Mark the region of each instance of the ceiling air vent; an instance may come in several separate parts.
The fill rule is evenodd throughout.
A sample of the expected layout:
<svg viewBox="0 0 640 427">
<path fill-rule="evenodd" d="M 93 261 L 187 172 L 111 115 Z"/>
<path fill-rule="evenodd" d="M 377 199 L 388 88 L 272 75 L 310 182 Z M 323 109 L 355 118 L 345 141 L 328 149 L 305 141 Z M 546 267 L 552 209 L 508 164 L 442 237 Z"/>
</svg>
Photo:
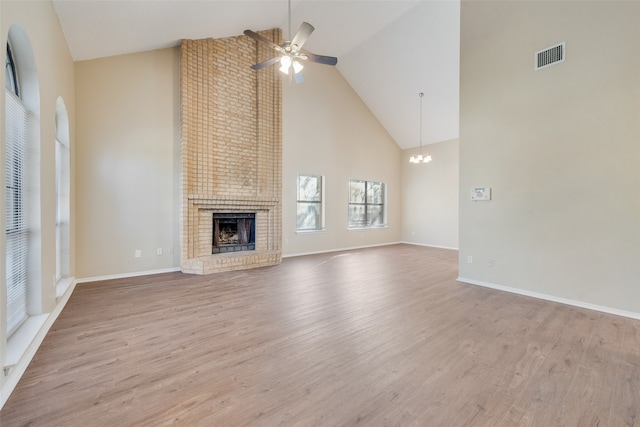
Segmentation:
<svg viewBox="0 0 640 427">
<path fill-rule="evenodd" d="M 535 70 L 541 69 L 557 63 L 565 61 L 566 52 L 565 41 L 559 44 L 545 49 L 535 53 Z"/>
</svg>

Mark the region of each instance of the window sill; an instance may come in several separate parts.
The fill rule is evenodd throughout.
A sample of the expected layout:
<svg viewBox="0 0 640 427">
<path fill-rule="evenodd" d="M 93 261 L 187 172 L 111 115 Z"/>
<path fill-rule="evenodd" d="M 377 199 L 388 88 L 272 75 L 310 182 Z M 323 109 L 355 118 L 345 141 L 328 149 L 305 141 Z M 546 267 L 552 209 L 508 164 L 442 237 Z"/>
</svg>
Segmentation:
<svg viewBox="0 0 640 427">
<path fill-rule="evenodd" d="M 61 277 L 56 283 L 56 296 L 57 300 L 61 300 L 60 299 L 66 292 L 72 284 L 75 278 L 71 277 Z"/>
<path fill-rule="evenodd" d="M 15 332 L 7 341 L 5 369 L 11 368 L 17 364 L 26 352 L 29 346 L 34 340 L 44 325 L 49 315 L 48 313 L 35 316 L 30 316 Z"/>
<path fill-rule="evenodd" d="M 326 232 L 326 228 L 322 227 L 324 228 L 318 229 L 300 230 L 296 230 L 296 234 L 315 234 L 322 233 Z"/>
<path fill-rule="evenodd" d="M 387 224 L 382 226 L 378 226 L 358 227 L 347 227 L 347 230 L 349 231 L 353 231 L 372 230 L 383 230 L 388 228 Z"/>
</svg>

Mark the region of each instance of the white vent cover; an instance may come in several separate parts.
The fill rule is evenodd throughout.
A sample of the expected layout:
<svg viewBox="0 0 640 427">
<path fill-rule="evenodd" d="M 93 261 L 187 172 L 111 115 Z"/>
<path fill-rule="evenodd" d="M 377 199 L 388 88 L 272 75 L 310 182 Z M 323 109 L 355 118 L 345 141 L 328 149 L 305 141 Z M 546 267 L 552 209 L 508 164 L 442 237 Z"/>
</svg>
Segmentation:
<svg viewBox="0 0 640 427">
<path fill-rule="evenodd" d="M 566 52 L 565 41 L 559 44 L 542 50 L 535 53 L 535 70 L 541 69 L 560 62 L 565 62 Z"/>
</svg>

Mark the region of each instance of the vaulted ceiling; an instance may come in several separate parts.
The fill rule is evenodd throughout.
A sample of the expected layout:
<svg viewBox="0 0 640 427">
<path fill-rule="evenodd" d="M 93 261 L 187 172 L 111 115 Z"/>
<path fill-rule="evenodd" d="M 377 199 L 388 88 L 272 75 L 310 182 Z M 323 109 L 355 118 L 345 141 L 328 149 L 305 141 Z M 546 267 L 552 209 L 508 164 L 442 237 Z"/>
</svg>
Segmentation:
<svg viewBox="0 0 640 427">
<path fill-rule="evenodd" d="M 292 33 L 304 20 L 316 27 L 305 46 L 310 52 L 339 57 L 337 68 L 401 148 L 405 149 L 418 146 L 420 122 L 418 93 L 423 92 L 423 143 L 428 144 L 458 138 L 460 5 L 458 0 L 429 0 L 415 1 L 393 0 L 293 0 L 291 4 Z M 129 0 L 54 0 L 54 5 L 74 60 L 78 61 L 176 46 L 181 39 L 218 38 L 240 35 L 245 29 L 260 30 L 278 27 L 283 29 L 283 34 L 288 40 L 288 2 L 284 0 Z"/>
</svg>

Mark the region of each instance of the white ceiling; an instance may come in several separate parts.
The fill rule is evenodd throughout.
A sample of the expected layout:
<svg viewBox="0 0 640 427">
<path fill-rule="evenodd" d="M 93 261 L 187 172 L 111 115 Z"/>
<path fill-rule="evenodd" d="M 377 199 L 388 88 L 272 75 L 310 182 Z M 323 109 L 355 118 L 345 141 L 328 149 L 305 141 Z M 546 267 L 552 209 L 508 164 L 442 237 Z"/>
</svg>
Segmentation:
<svg viewBox="0 0 640 427">
<path fill-rule="evenodd" d="M 304 47 L 314 53 L 339 57 L 337 68 L 402 149 L 418 146 L 420 137 L 419 92 L 423 92 L 423 145 L 458 138 L 459 88 L 459 27 L 460 5 L 458 0 L 428 0 L 416 1 L 394 0 L 292 0 L 292 29 L 294 33 L 302 21 L 310 22 L 316 29 Z M 286 0 L 71 0 L 54 0 L 54 5 L 74 60 L 78 61 L 176 46 L 181 39 L 218 38 L 240 35 L 245 29 L 260 30 L 280 27 L 288 39 L 288 4 Z"/>
</svg>

